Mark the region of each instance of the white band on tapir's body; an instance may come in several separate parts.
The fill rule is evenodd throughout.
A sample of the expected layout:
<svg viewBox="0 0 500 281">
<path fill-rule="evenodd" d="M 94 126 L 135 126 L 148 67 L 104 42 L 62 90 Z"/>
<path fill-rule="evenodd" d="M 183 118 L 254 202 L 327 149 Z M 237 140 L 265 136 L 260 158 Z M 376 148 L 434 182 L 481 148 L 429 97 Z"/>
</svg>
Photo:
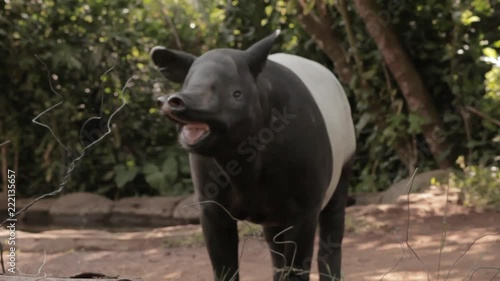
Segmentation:
<svg viewBox="0 0 500 281">
<path fill-rule="evenodd" d="M 344 165 L 354 153 L 356 145 L 354 125 L 352 119 L 350 105 L 343 89 L 340 83 L 331 71 L 317 62 L 293 55 L 280 53 L 269 55 L 269 59 L 288 68 L 296 74 L 308 88 L 320 110 L 326 125 L 332 151 L 333 167 L 332 177 L 324 198 L 322 209 L 324 208 L 332 196 L 336 188 Z"/>
</svg>

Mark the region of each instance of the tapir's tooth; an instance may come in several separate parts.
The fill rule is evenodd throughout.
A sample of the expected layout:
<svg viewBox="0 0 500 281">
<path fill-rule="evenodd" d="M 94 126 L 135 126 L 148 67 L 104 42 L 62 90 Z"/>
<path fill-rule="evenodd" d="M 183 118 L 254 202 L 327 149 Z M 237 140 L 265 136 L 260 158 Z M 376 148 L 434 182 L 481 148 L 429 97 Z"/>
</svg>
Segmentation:
<svg viewBox="0 0 500 281">
<path fill-rule="evenodd" d="M 208 126 L 207 124 L 199 123 L 192 123 L 190 124 L 186 124 L 184 127 L 189 130 L 202 130 L 206 131 L 209 130 Z"/>
</svg>

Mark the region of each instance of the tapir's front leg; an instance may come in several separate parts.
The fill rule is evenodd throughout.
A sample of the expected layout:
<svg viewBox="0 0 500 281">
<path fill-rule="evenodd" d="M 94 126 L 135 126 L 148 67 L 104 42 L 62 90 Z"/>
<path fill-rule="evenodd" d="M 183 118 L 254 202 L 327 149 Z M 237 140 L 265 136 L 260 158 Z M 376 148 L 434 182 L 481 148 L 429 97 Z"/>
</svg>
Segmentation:
<svg viewBox="0 0 500 281">
<path fill-rule="evenodd" d="M 201 221 L 205 242 L 212 265 L 214 271 L 215 281 L 238 281 L 238 240 L 237 223 L 220 207 L 214 204 L 209 206 L 203 206 L 201 214 Z"/>
<path fill-rule="evenodd" d="M 276 252 L 272 252 L 273 262 L 273 266 L 277 267 L 274 276 L 274 281 L 308 281 L 313 253 L 314 244 L 314 240 L 318 219 L 318 214 L 313 212 L 309 215 L 306 215 L 290 229 L 289 227 L 275 228 L 272 232 L 270 228 L 266 228 L 266 237 L 271 249 Z"/>
</svg>

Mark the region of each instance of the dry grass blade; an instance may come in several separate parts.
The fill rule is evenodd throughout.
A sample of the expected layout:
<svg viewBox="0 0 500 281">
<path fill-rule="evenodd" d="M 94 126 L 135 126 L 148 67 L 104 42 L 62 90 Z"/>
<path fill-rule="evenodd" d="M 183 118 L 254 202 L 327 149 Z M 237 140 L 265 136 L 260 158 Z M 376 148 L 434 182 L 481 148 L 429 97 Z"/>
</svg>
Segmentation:
<svg viewBox="0 0 500 281">
<path fill-rule="evenodd" d="M 493 281 L 500 273 L 500 268 L 496 270 L 498 271 L 497 272 L 489 281 Z"/>
<path fill-rule="evenodd" d="M 43 127 L 47 128 L 59 144 L 63 147 L 65 151 L 69 151 L 69 150 L 60 140 L 55 134 L 51 127 L 45 124 L 38 122 L 37 119 L 44 115 L 48 112 L 61 105 L 65 101 L 63 96 L 57 92 L 54 88 L 52 84 L 52 80 L 51 73 L 49 69 L 45 63 L 37 56 L 39 55 L 35 55 L 35 56 L 41 63 L 45 69 L 47 73 L 49 84 L 50 90 L 62 99 L 62 100 L 43 111 L 34 118 L 33 117 L 32 122 Z"/>
<path fill-rule="evenodd" d="M 394 234 L 396 237 L 396 238 L 400 240 L 400 245 L 402 252 L 402 254 L 399 259 L 393 267 L 381 277 L 380 281 L 384 281 L 382 280 L 393 271 L 394 271 L 395 268 L 405 259 L 406 255 L 406 251 L 405 251 L 402 239 L 399 237 L 398 237 L 396 232 L 394 232 Z"/>
<path fill-rule="evenodd" d="M 293 264 L 296 255 L 297 247 L 296 243 L 293 241 L 276 241 L 277 237 L 283 234 L 287 231 L 291 230 L 294 227 L 292 226 L 289 227 L 283 230 L 277 234 L 273 237 L 273 243 L 278 244 L 282 244 L 286 246 L 286 244 L 292 244 L 294 247 L 294 252 L 291 263 L 289 264 Z M 288 276 L 292 270 L 292 269 L 290 266 L 286 275 L 283 275 L 284 271 L 282 271 L 282 274 L 281 274 L 279 279 L 280 281 L 284 279 L 283 278 L 284 276 Z M 287 263 L 286 258 L 283 254 L 284 261 L 285 267 Z"/>
<path fill-rule="evenodd" d="M 407 215 L 407 222 L 406 238 L 405 243 L 408 248 L 410 251 L 424 267 L 425 269 L 425 265 L 421 259 L 411 246 L 408 241 L 409 241 L 410 217 L 410 195 L 413 184 L 414 179 L 418 170 L 418 166 L 414 172 L 410 180 L 409 184 L 409 188 L 407 196 L 407 206 L 408 210 Z M 429 273 L 430 272 L 426 271 L 427 280 L 430 281 Z"/>
<path fill-rule="evenodd" d="M 441 262 L 442 258 L 442 254 L 446 241 L 447 231 L 446 222 L 448 206 L 449 192 L 449 185 L 447 185 L 446 194 L 446 198 L 444 211 L 442 223 L 443 227 L 443 229 L 440 244 L 440 248 L 438 260 L 437 280 L 438 281 L 439 281 L 440 276 Z"/>
<path fill-rule="evenodd" d="M 38 270 L 36 274 L 29 274 L 23 273 L 21 269 L 19 268 L 16 269 L 20 272 L 19 273 L 18 276 L 31 277 L 40 277 L 45 278 L 49 275 L 45 274 L 42 277 L 41 274 L 42 274 L 41 272 L 46 263 L 47 259 L 46 253 L 44 249 L 44 256 L 43 261 Z"/>
<path fill-rule="evenodd" d="M 4 143 L 0 143 L 0 147 L 9 143 L 10 141 L 11 140 L 7 140 L 7 141 L 2 142 Z"/>
<path fill-rule="evenodd" d="M 481 239 L 489 236 L 493 236 L 500 235 L 500 230 L 499 232 L 486 234 L 479 237 L 473 240 L 473 241 L 461 255 L 455 261 L 450 268 L 445 279 L 445 281 L 448 280 L 449 276 L 450 276 L 451 272 L 458 263 L 467 253 L 472 247 L 475 243 Z"/>
<path fill-rule="evenodd" d="M 92 117 L 85 121 L 80 130 L 80 135 L 82 135 L 83 131 L 87 124 L 89 122 L 92 120 L 101 120 L 102 118 L 103 112 L 104 98 L 104 94 L 101 94 L 100 108 L 100 112 L 98 117 Z M 106 75 L 112 71 L 115 67 L 114 65 L 113 67 L 112 67 L 104 72 L 101 76 L 101 81 L 104 82 L 103 80 Z M 102 82 L 100 86 L 101 92 L 102 93 L 104 93 L 104 88 Z"/>
<path fill-rule="evenodd" d="M 413 186 L 414 179 L 418 170 L 418 166 L 414 171 L 406 187 L 408 191 L 407 196 L 407 225 L 406 232 L 405 243 L 410 252 L 421 262 L 421 264 L 425 266 L 422 261 L 410 245 L 408 241 L 409 240 L 410 218 L 411 213 L 410 212 L 410 196 L 411 190 Z M 381 281 L 397 267 L 404 259 L 406 253 L 405 252 L 403 246 L 402 247 L 403 253 L 402 255 L 393 267 L 381 277 L 380 281 Z M 428 271 L 427 273 L 427 277 L 428 281 L 430 281 Z M 411 253 L 409 257 L 411 258 Z"/>
<path fill-rule="evenodd" d="M 478 271 L 483 270 L 495 270 L 498 272 L 489 280 L 493 280 L 500 272 L 500 268 L 498 267 L 478 267 L 480 268 L 476 268 L 471 274 L 469 280 L 472 281 L 472 278 L 474 274 Z"/>
</svg>

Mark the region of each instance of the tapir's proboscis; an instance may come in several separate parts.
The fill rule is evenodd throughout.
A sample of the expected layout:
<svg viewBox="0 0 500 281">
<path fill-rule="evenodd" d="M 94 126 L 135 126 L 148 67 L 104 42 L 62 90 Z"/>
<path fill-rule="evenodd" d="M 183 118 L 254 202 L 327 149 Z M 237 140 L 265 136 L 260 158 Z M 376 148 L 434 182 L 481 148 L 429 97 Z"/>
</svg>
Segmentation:
<svg viewBox="0 0 500 281">
<path fill-rule="evenodd" d="M 344 233 L 344 222 L 350 173 L 356 146 L 355 134 L 349 102 L 341 85 L 333 73 L 319 63 L 295 55 L 280 53 L 270 54 L 274 42 L 281 32 L 277 31 L 244 50 L 226 48 L 214 49 L 199 56 L 158 46 L 151 49 L 151 58 L 162 74 L 170 81 L 182 84 L 180 91 L 157 98 L 161 113 L 177 124 L 180 145 L 188 152 L 191 174 L 201 210 L 201 226 L 216 281 L 239 280 L 239 264 L 237 220 L 246 220 L 263 226 L 264 235 L 269 247 L 274 271 L 272 280 L 309 280 L 315 237 L 318 224 L 320 244 L 317 258 L 321 281 L 339 280 L 341 276 L 341 246 Z"/>
</svg>

